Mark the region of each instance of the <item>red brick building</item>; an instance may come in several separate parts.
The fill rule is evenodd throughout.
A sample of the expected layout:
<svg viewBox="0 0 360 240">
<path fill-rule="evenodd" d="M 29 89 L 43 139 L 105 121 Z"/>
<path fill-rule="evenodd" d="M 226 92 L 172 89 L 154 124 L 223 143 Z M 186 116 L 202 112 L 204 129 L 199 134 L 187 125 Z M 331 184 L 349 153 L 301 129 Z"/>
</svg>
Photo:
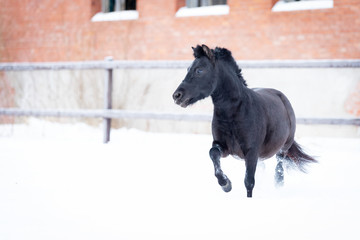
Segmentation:
<svg viewBox="0 0 360 240">
<path fill-rule="evenodd" d="M 26 0 L 0 0 L 0 62 L 100 60 L 109 55 L 118 60 L 135 59 L 143 60 L 156 59 L 191 59 L 190 47 L 200 43 L 205 43 L 212 47 L 221 46 L 229 48 L 238 60 L 245 59 L 349 59 L 360 58 L 360 0 L 333 0 L 331 8 L 276 12 L 272 10 L 277 0 L 227 0 L 228 13 L 217 15 L 178 17 L 176 15 L 180 8 L 186 6 L 186 0 L 136 0 L 137 18 L 130 20 L 108 21 L 92 21 L 93 16 L 104 8 L 101 0 Z"/>
</svg>

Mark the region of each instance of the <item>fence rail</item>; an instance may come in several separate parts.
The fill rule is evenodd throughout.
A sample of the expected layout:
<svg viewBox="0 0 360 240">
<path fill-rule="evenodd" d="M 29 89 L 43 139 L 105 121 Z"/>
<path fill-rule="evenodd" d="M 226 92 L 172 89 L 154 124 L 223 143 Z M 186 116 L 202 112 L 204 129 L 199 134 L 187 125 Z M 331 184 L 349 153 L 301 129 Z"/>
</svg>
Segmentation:
<svg viewBox="0 0 360 240">
<path fill-rule="evenodd" d="M 137 111 L 119 110 L 90 109 L 86 110 L 81 109 L 77 110 L 66 110 L 54 109 L 42 110 L 28 109 L 30 110 L 13 108 L 0 108 L 0 115 L 19 116 L 49 117 L 89 118 L 125 119 L 147 119 L 166 120 L 189 121 L 200 121 L 209 122 L 213 119 L 211 114 L 184 114 L 160 112 Z M 313 124 L 324 125 L 351 125 L 360 126 L 360 118 L 307 118 L 301 117 L 296 119 L 298 124 L 313 125 Z"/>
<path fill-rule="evenodd" d="M 191 61 L 182 60 L 184 61 L 108 61 L 94 61 L 72 62 L 59 62 L 25 63 L 0 63 L 0 71 L 21 71 L 44 70 L 73 70 L 96 69 L 163 69 L 171 68 L 173 69 L 182 68 L 186 69 L 191 63 Z M 257 60 L 237 61 L 237 64 L 242 68 L 360 68 L 360 59 L 351 59 L 349 60 Z"/>
<path fill-rule="evenodd" d="M 111 119 L 117 118 L 140 119 L 175 120 L 184 121 L 211 121 L 212 116 L 208 114 L 182 114 L 154 112 L 146 112 L 119 110 L 112 110 L 112 93 L 113 69 L 168 69 L 187 68 L 191 63 L 191 61 L 114 61 L 109 57 L 102 61 L 66 62 L 25 63 L 0 63 L 0 71 L 23 71 L 46 70 L 73 70 L 96 69 L 104 69 L 107 73 L 104 82 L 105 95 L 104 98 L 104 109 L 94 109 L 86 110 L 82 109 L 76 110 L 62 110 L 58 109 L 52 110 L 23 109 L 9 108 L 0 108 L 0 115 L 19 116 L 52 117 L 98 118 L 103 118 L 104 132 L 103 142 L 106 143 L 110 141 L 110 133 Z M 272 60 L 250 61 L 236 61 L 241 68 L 360 68 L 360 59 L 352 59 L 348 60 Z M 342 125 L 351 125 L 360 126 L 360 118 L 351 118 L 347 119 L 335 118 L 297 118 L 297 124 L 319 124 Z"/>
</svg>

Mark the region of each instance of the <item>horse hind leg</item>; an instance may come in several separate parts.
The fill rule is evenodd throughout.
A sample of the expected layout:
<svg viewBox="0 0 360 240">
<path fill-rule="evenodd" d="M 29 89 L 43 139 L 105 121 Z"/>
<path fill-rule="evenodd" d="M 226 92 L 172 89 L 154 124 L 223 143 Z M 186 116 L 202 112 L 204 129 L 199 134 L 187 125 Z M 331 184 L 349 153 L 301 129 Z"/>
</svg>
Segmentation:
<svg viewBox="0 0 360 240">
<path fill-rule="evenodd" d="M 232 186 L 231 182 L 228 178 L 223 172 L 220 165 L 220 160 L 222 153 L 221 147 L 219 145 L 215 144 L 214 145 L 211 149 L 210 148 L 209 155 L 213 162 L 215 170 L 215 175 L 218 180 L 219 185 L 222 187 L 223 191 L 228 192 L 230 192 L 232 188 Z"/>
<path fill-rule="evenodd" d="M 284 185 L 284 174 L 283 161 L 285 157 L 284 153 L 280 152 L 276 154 L 277 162 L 277 164 L 275 168 L 275 174 L 274 178 L 275 182 L 275 186 L 280 187 Z"/>
</svg>

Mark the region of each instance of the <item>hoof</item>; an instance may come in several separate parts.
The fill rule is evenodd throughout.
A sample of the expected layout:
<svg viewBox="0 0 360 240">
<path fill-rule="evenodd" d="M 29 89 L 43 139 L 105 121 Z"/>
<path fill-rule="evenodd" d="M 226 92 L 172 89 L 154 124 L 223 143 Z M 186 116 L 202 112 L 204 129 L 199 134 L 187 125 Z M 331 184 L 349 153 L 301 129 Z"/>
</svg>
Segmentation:
<svg viewBox="0 0 360 240">
<path fill-rule="evenodd" d="M 230 192 L 232 189 L 232 185 L 230 180 L 228 178 L 227 181 L 225 185 L 223 186 L 221 186 L 224 192 Z"/>
<path fill-rule="evenodd" d="M 275 185 L 277 187 L 282 187 L 284 184 L 284 174 L 282 173 L 277 172 L 274 179 Z"/>
<path fill-rule="evenodd" d="M 284 180 L 283 179 L 281 180 L 276 179 L 275 182 L 275 187 L 280 188 L 284 186 Z"/>
<path fill-rule="evenodd" d="M 252 190 L 248 190 L 247 192 L 247 196 L 248 198 L 252 198 Z"/>
</svg>

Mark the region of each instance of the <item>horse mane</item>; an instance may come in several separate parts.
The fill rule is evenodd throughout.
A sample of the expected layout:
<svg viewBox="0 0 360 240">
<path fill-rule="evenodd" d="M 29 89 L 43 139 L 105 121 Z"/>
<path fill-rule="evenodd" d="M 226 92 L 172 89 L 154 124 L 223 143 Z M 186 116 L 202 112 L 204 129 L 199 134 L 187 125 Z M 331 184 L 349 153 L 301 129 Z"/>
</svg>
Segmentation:
<svg viewBox="0 0 360 240">
<path fill-rule="evenodd" d="M 195 58 L 199 58 L 203 56 L 207 57 L 208 58 L 212 61 L 221 60 L 226 62 L 231 68 L 231 69 L 235 71 L 239 79 L 244 85 L 244 86 L 248 86 L 242 75 L 241 70 L 236 63 L 236 62 L 232 55 L 231 51 L 225 48 L 221 48 L 217 47 L 216 48 L 209 51 L 204 50 L 204 49 L 208 49 L 207 46 L 203 45 L 202 46 L 198 45 L 197 44 L 197 48 L 193 48 Z"/>
<path fill-rule="evenodd" d="M 212 50 L 215 56 L 215 59 L 225 61 L 236 73 L 240 81 L 246 86 L 248 85 L 242 75 L 241 71 L 242 71 L 237 64 L 235 60 L 232 55 L 231 51 L 225 48 L 221 48 L 217 47 L 213 50 Z"/>
</svg>

